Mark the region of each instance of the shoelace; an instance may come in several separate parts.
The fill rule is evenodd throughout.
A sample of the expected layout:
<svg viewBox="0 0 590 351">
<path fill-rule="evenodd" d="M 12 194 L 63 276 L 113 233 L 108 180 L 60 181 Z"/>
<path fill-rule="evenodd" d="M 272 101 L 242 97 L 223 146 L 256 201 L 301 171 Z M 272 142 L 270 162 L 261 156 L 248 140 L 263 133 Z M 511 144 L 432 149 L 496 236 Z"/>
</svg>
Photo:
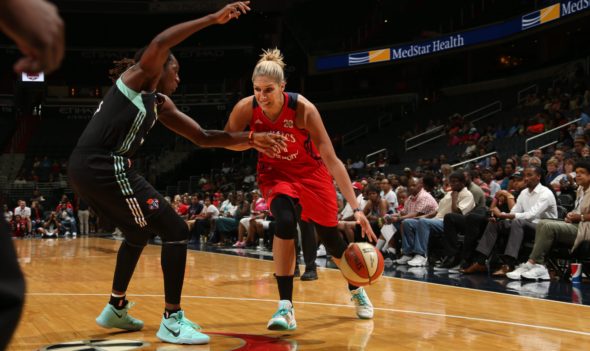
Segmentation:
<svg viewBox="0 0 590 351">
<path fill-rule="evenodd" d="M 351 300 L 357 300 L 359 304 L 359 305 L 363 306 L 367 305 L 367 303 L 364 294 L 359 292 L 360 293 L 352 294 Z"/>
<path fill-rule="evenodd" d="M 180 318 L 178 320 L 179 324 L 187 326 L 195 329 L 196 330 L 201 330 L 202 328 L 197 324 L 191 321 L 187 318 L 185 317 L 183 311 L 179 312 L 179 316 Z"/>
<path fill-rule="evenodd" d="M 125 305 L 125 310 L 127 311 L 133 307 L 133 305 L 134 307 L 136 303 L 134 302 L 128 302 L 126 306 Z"/>
</svg>

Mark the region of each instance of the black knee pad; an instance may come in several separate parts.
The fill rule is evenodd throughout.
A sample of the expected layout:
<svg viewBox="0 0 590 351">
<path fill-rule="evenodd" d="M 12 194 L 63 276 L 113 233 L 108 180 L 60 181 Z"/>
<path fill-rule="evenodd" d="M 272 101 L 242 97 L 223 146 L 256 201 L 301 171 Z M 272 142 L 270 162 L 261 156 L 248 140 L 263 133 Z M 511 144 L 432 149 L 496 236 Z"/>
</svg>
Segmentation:
<svg viewBox="0 0 590 351">
<path fill-rule="evenodd" d="M 322 242 L 326 249 L 327 253 L 336 258 L 340 259 L 347 247 L 347 245 L 337 229 L 337 227 L 326 227 L 316 224 L 316 229 L 320 242 Z"/>
<path fill-rule="evenodd" d="M 297 235 L 297 217 L 296 210 L 293 199 L 287 196 L 279 195 L 271 202 L 271 209 L 273 216 L 275 219 L 275 226 L 276 228 L 275 235 L 279 238 L 286 240 L 294 239 Z"/>
</svg>

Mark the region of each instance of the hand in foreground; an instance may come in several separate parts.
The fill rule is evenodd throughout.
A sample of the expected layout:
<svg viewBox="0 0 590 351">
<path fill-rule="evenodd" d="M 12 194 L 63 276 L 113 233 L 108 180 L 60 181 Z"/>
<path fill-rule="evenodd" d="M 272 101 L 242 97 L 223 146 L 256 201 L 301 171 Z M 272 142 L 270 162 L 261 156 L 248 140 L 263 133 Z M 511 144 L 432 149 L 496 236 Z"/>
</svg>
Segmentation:
<svg viewBox="0 0 590 351">
<path fill-rule="evenodd" d="M 42 71 L 50 73 L 59 67 L 64 55 L 65 46 L 64 31 L 64 24 L 58 13 L 57 8 L 51 3 L 41 0 L 22 0 L 9 2 L 10 5 L 0 5 L 0 29 L 13 39 L 24 56 L 15 63 L 14 68 L 16 73 L 27 72 L 35 73 Z"/>
<path fill-rule="evenodd" d="M 228 22 L 232 19 L 238 19 L 241 14 L 245 14 L 252 9 L 248 6 L 251 1 L 242 1 L 238 2 L 235 2 L 227 5 L 223 8 L 212 15 L 216 23 L 220 24 L 224 24 Z"/>
<path fill-rule="evenodd" d="M 363 238 L 367 236 L 370 242 L 377 242 L 377 237 L 373 231 L 369 222 L 365 215 L 362 211 L 356 211 L 354 214 L 355 220 L 356 218 L 357 223 L 361 225 L 361 234 Z"/>
<path fill-rule="evenodd" d="M 286 149 L 286 139 L 282 135 L 273 133 L 254 133 L 252 139 L 252 146 L 257 150 L 269 156 L 270 157 L 274 157 L 280 153 L 282 149 Z"/>
</svg>

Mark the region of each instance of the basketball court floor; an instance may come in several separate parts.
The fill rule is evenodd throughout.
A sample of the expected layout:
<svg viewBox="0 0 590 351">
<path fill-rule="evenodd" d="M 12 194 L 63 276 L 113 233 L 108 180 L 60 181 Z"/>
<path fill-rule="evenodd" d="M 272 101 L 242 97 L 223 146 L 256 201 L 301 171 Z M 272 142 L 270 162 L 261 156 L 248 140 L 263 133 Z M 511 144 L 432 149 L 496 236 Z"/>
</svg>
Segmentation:
<svg viewBox="0 0 590 351">
<path fill-rule="evenodd" d="M 338 270 L 325 267 L 318 268 L 319 280 L 309 282 L 295 281 L 294 300 L 298 329 L 293 332 L 270 332 L 264 327 L 277 306 L 277 292 L 268 253 L 242 250 L 189 251 L 188 256 L 182 304 L 188 318 L 200 324 L 211 339 L 210 345 L 184 346 L 161 343 L 155 336 L 163 309 L 163 283 L 160 262 L 160 246 L 154 245 L 146 246 L 128 291 L 128 298 L 137 304 L 130 312 L 145 322 L 145 328 L 137 333 L 104 329 L 96 325 L 94 320 L 108 300 L 119 241 L 101 237 L 80 237 L 76 239 L 30 239 L 14 240 L 28 285 L 24 313 L 9 350 L 320 350 L 590 350 L 590 307 L 584 304 L 590 302 L 590 296 L 584 283 L 580 289 L 572 289 L 571 284 L 552 282 L 525 289 L 526 284 L 495 281 L 485 276 L 463 277 L 436 275 L 429 271 L 411 271 L 388 264 L 384 278 L 367 290 L 375 308 L 375 318 L 371 320 L 357 320 L 346 285 Z"/>
</svg>

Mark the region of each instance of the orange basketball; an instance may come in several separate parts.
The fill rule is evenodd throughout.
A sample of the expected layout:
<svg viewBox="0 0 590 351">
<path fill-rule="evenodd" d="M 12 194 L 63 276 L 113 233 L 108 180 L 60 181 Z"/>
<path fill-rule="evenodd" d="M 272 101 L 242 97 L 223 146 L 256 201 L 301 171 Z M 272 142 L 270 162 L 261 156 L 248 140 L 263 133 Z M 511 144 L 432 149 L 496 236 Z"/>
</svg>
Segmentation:
<svg viewBox="0 0 590 351">
<path fill-rule="evenodd" d="M 368 243 L 351 243 L 345 251 L 340 264 L 340 269 L 344 277 L 352 284 L 358 286 L 370 285 L 377 281 L 382 275 L 384 268 L 384 260 L 382 254 L 372 245 Z"/>
</svg>

